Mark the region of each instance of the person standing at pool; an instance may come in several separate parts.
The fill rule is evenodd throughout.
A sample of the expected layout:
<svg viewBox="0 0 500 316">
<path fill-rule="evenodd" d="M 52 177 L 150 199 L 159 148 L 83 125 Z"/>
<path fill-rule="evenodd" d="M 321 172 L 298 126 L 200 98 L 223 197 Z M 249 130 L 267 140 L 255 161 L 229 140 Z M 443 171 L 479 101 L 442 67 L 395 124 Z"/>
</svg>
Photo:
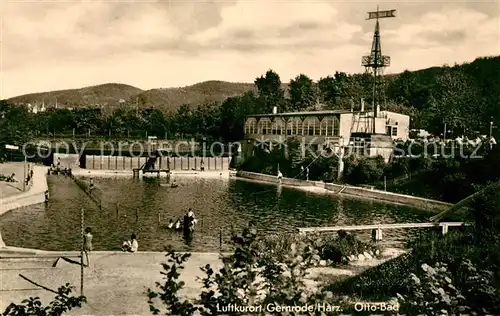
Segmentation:
<svg viewBox="0 0 500 316">
<path fill-rule="evenodd" d="M 92 252 L 92 240 L 93 236 L 91 233 L 91 228 L 87 227 L 85 230 L 84 241 L 84 245 L 83 245 L 87 260 L 87 266 L 89 266 L 89 258 L 88 254 L 91 250 Z"/>
</svg>

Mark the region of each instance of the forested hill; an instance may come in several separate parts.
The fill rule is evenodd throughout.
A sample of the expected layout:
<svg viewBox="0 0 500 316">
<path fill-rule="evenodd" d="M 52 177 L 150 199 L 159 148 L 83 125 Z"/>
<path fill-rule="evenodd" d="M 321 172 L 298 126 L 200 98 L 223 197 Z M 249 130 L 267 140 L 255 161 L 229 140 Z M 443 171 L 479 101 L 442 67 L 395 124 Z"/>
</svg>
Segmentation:
<svg viewBox="0 0 500 316">
<path fill-rule="evenodd" d="M 491 121 L 500 126 L 500 56 L 495 57 L 479 58 L 472 62 L 451 67 L 438 67 L 412 72 L 403 72 L 388 82 L 387 89 L 387 97 L 395 103 L 405 106 L 413 111 L 413 124 L 417 127 L 422 127 L 436 133 L 443 130 L 445 122 L 447 124 L 447 128 L 457 133 L 462 130 L 466 133 L 477 131 L 485 134 L 489 133 L 489 126 Z"/>
<path fill-rule="evenodd" d="M 112 83 L 76 89 L 64 90 L 29 94 L 14 97 L 7 100 L 12 104 L 32 104 L 32 105 L 44 103 L 46 107 L 51 107 L 55 105 L 57 100 L 58 108 L 73 108 L 86 107 L 98 105 L 107 108 L 116 108 L 124 105 L 139 106 L 139 108 L 157 108 L 167 112 L 176 111 L 182 104 L 199 104 L 209 102 L 217 102 L 224 101 L 226 98 L 243 94 L 246 92 L 254 90 L 254 85 L 250 83 L 235 83 L 220 81 L 208 81 L 185 87 L 173 88 L 162 88 L 147 90 L 143 90 L 129 85 Z"/>
<path fill-rule="evenodd" d="M 93 106 L 97 105 L 105 109 L 113 110 L 119 107 L 142 108 L 155 108 L 169 114 L 181 109 L 181 105 L 195 106 L 211 103 L 219 103 L 231 97 L 240 96 L 252 91 L 259 95 L 261 107 L 250 106 L 255 111 L 270 111 L 270 107 L 277 105 L 283 110 L 298 110 L 310 108 L 319 100 L 328 108 L 349 108 L 353 105 L 358 108 L 361 97 L 370 103 L 372 94 L 370 74 L 348 74 L 339 72 L 314 82 L 305 74 L 300 74 L 288 83 L 283 83 L 278 74 L 270 70 L 265 75 L 255 79 L 254 83 L 234 83 L 219 81 L 208 81 L 181 88 L 164 88 L 144 91 L 138 88 L 122 84 L 107 84 L 77 89 L 31 94 L 15 97 L 8 100 L 9 104 L 40 104 L 44 101 L 45 107 L 54 107 L 56 100 L 59 108 L 67 107 L 76 108 Z M 472 62 L 453 66 L 434 67 L 416 71 L 406 71 L 402 73 L 385 77 L 385 86 L 388 109 L 411 114 L 413 127 L 429 129 L 434 132 L 441 132 L 445 123 L 450 130 L 476 130 L 486 134 L 490 120 L 500 122 L 500 56 L 479 58 Z"/>
</svg>

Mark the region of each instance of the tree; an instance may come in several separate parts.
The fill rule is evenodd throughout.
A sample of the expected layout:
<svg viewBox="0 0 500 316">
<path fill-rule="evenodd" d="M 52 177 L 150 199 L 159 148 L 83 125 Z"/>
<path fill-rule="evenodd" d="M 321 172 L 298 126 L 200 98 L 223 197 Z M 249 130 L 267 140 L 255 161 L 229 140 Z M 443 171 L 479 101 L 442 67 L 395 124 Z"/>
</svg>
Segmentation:
<svg viewBox="0 0 500 316">
<path fill-rule="evenodd" d="M 220 136 L 226 141 L 238 141 L 243 139 L 244 135 L 244 124 L 247 115 L 258 113 L 261 111 L 261 103 L 251 91 L 242 96 L 229 98 L 222 103 L 220 113 Z"/>
<path fill-rule="evenodd" d="M 281 86 L 282 83 L 278 74 L 272 70 L 268 70 L 265 75 L 260 77 L 256 78 L 254 82 L 258 90 L 258 94 L 263 104 L 263 110 L 268 113 L 271 112 L 273 107 L 276 106 L 282 110 L 285 105 L 284 91 Z"/>
<path fill-rule="evenodd" d="M 25 106 L 11 106 L 5 99 L 0 102 L 0 144 L 3 149 L 5 144 L 22 145 L 30 140 L 34 133 L 34 124 L 32 121 L 32 115 Z"/>
<path fill-rule="evenodd" d="M 318 81 L 318 86 L 319 94 L 321 102 L 325 103 L 331 107 L 336 107 L 338 101 L 337 99 L 340 95 L 340 90 L 335 80 L 331 75 L 326 77 L 322 78 Z"/>
<path fill-rule="evenodd" d="M 445 123 L 448 130 L 452 130 L 455 134 L 462 133 L 465 129 L 474 130 L 488 122 L 480 122 L 484 108 L 477 88 L 474 81 L 460 70 L 451 69 L 447 69 L 444 73 L 438 76 L 436 80 L 436 85 L 432 90 L 428 106 L 424 111 L 424 120 L 426 129 L 437 134 L 441 134 Z"/>
<path fill-rule="evenodd" d="M 86 134 L 90 131 L 92 133 L 99 132 L 102 128 L 102 124 L 103 116 L 100 108 L 78 108 L 73 110 L 73 116 L 76 123 L 76 132 L 82 134 Z"/>
<path fill-rule="evenodd" d="M 318 95 L 316 87 L 312 79 L 302 73 L 296 77 L 290 81 L 290 101 L 290 109 L 294 111 L 298 111 L 303 110 L 315 104 Z"/>
</svg>

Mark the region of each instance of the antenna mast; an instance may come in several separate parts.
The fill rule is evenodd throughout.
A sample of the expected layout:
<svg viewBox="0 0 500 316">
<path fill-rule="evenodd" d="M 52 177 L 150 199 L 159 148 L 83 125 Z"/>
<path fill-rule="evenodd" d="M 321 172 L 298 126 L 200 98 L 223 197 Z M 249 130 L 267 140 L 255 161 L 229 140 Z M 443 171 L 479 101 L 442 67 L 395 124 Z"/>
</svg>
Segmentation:
<svg viewBox="0 0 500 316">
<path fill-rule="evenodd" d="M 362 66 L 364 66 L 367 72 L 373 73 L 372 101 L 373 115 L 373 120 L 372 133 L 375 134 L 375 118 L 378 117 L 378 108 L 382 99 L 383 87 L 381 86 L 383 78 L 383 69 L 390 65 L 390 57 L 388 56 L 382 55 L 381 46 L 380 31 L 379 18 L 392 18 L 396 17 L 396 10 L 379 11 L 378 5 L 377 7 L 377 11 L 373 12 L 368 12 L 368 16 L 367 20 L 376 19 L 375 29 L 373 38 L 371 51 L 370 55 L 362 57 Z M 384 102 L 385 104 L 385 97 Z"/>
</svg>

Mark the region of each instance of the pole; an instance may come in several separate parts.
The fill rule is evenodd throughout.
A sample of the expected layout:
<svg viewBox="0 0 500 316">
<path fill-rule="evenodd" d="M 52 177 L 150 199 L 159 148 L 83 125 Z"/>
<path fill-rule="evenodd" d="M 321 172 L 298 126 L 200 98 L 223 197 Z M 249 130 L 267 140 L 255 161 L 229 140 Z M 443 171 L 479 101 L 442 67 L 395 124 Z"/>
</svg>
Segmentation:
<svg viewBox="0 0 500 316">
<path fill-rule="evenodd" d="M 444 123 L 444 127 L 443 140 L 444 142 L 446 139 L 446 135 L 447 137 L 446 133 L 447 135 L 447 125 L 448 124 Z"/>
<path fill-rule="evenodd" d="M 84 256 L 84 208 L 82 208 L 81 211 L 81 235 L 82 239 L 81 250 L 81 276 L 81 280 L 80 295 L 83 296 L 84 294 L 84 264 L 83 260 Z"/>
<path fill-rule="evenodd" d="M 27 156 L 25 155 L 24 164 L 24 166 L 23 170 L 24 168 L 23 184 L 23 192 L 27 191 L 26 190 L 26 186 L 27 172 L 26 168 L 27 160 Z"/>
<path fill-rule="evenodd" d="M 373 96 L 372 106 L 373 110 L 373 120 L 372 133 L 375 134 L 376 130 L 375 126 L 376 122 L 376 115 L 377 117 L 376 108 L 376 96 L 377 74 L 377 68 L 374 67 L 373 70 L 374 77 L 373 86 L 373 92 L 372 90 Z M 375 60 L 377 60 L 377 54 L 375 57 Z"/>
<path fill-rule="evenodd" d="M 220 229 L 219 239 L 220 245 L 220 252 L 222 252 L 222 229 Z"/>
<path fill-rule="evenodd" d="M 492 136 L 493 126 L 493 121 L 490 121 L 489 133 L 489 137 L 491 141 Z"/>
<path fill-rule="evenodd" d="M 387 187 L 386 176 L 384 176 L 384 191 L 387 191 Z"/>
</svg>

